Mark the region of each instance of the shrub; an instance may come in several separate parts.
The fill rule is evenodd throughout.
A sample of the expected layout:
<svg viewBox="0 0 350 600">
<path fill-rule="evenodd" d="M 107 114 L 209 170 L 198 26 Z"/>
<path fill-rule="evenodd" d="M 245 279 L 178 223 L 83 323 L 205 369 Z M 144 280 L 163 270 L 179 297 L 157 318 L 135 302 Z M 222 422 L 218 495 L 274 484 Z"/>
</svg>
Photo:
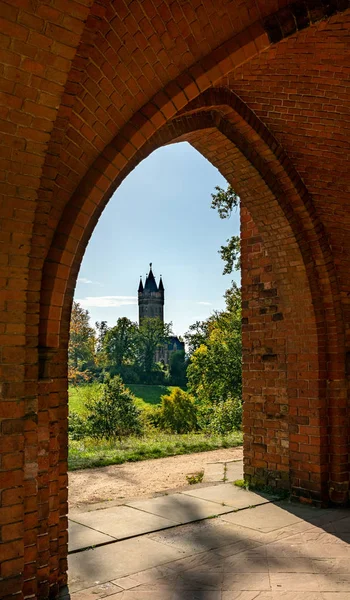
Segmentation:
<svg viewBox="0 0 350 600">
<path fill-rule="evenodd" d="M 159 411 L 159 421 L 161 428 L 176 433 L 187 433 L 196 429 L 197 429 L 197 409 L 191 396 L 176 386 L 169 395 L 165 395 L 161 397 L 162 402 Z"/>
<path fill-rule="evenodd" d="M 145 429 L 150 430 L 161 427 L 161 407 L 157 405 L 146 405 L 142 408 L 141 415 L 141 419 Z"/>
<path fill-rule="evenodd" d="M 80 440 L 88 435 L 86 418 L 85 420 L 81 415 L 73 411 L 69 414 L 68 421 L 68 434 L 71 440 Z"/>
<path fill-rule="evenodd" d="M 150 385 L 164 385 L 166 382 L 166 372 L 157 364 L 156 363 L 156 368 L 146 374 L 143 378 L 143 382 Z"/>
<path fill-rule="evenodd" d="M 103 438 L 110 439 L 118 437 L 119 439 L 124 436 L 141 433 L 142 427 L 140 416 L 140 412 L 135 405 L 135 398 L 128 388 L 127 389 L 119 376 L 106 380 L 102 388 L 102 394 L 96 400 L 87 402 L 86 406 L 89 412 L 87 420 L 90 435 L 98 439 Z"/>
<path fill-rule="evenodd" d="M 140 374 L 138 369 L 133 365 L 124 365 L 116 366 L 112 366 L 106 367 L 106 374 L 107 378 L 112 377 L 119 375 L 125 384 L 138 384 L 140 381 Z"/>
<path fill-rule="evenodd" d="M 198 418 L 199 424 L 201 428 L 206 430 L 210 433 L 215 433 L 223 435 L 230 433 L 235 430 L 240 430 L 242 423 L 242 401 L 238 398 L 230 397 L 225 401 L 219 402 L 215 404 L 200 406 L 198 410 L 199 415 Z"/>
</svg>

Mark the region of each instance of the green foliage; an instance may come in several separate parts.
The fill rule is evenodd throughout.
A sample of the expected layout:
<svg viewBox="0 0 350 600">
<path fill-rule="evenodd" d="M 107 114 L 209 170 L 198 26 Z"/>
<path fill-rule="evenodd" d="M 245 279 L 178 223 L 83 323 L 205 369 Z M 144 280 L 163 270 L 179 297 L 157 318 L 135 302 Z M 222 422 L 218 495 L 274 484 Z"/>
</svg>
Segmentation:
<svg viewBox="0 0 350 600">
<path fill-rule="evenodd" d="M 107 321 L 102 321 L 100 322 L 95 322 L 96 334 L 96 342 L 95 347 L 96 357 L 98 364 L 104 364 L 104 340 L 107 332 L 109 328 L 108 327 Z"/>
<path fill-rule="evenodd" d="M 198 409 L 198 421 L 201 428 L 209 433 L 213 433 L 225 435 L 235 430 L 240 430 L 242 423 L 242 403 L 240 399 L 230 397 L 226 400 L 215 404 L 200 405 Z"/>
<path fill-rule="evenodd" d="M 186 475 L 186 479 L 190 486 L 191 485 L 192 485 L 203 482 L 202 481 L 204 476 L 204 471 L 202 470 L 200 471 L 192 474 Z"/>
<path fill-rule="evenodd" d="M 70 439 L 75 440 L 80 440 L 88 435 L 88 430 L 86 420 L 83 416 L 73 411 L 69 413 L 68 422 L 68 434 Z"/>
<path fill-rule="evenodd" d="M 216 193 L 212 195 L 212 200 L 211 207 L 218 210 L 219 215 L 222 220 L 230 217 L 233 209 L 239 207 L 239 198 L 230 184 L 227 188 L 226 191 L 218 186 L 215 187 Z M 238 270 L 241 268 L 240 247 L 240 236 L 232 236 L 229 240 L 228 238 L 226 245 L 221 246 L 219 252 L 225 264 L 223 274 L 230 274 L 234 270 Z"/>
<path fill-rule="evenodd" d="M 226 400 L 232 396 L 241 397 L 242 348 L 241 337 L 241 311 L 240 292 L 234 284 L 226 296 L 227 310 L 215 313 L 209 320 L 207 338 L 191 356 L 187 371 L 188 383 L 188 389 L 199 402 L 205 405 L 218 403 Z"/>
<path fill-rule="evenodd" d="M 68 350 L 68 367 L 76 374 L 77 370 L 81 371 L 94 364 L 95 330 L 90 327 L 89 318 L 89 312 L 81 307 L 81 305 L 77 302 L 73 302 L 70 326 L 70 334 Z"/>
<path fill-rule="evenodd" d="M 133 364 L 123 364 L 119 366 L 111 366 L 109 365 L 105 367 L 106 374 L 112 377 L 119 375 L 125 384 L 135 384 L 139 383 L 142 375 L 141 371 Z"/>
<path fill-rule="evenodd" d="M 243 479 L 238 479 L 234 481 L 233 484 L 234 485 L 243 489 L 249 490 L 249 486 L 248 482 L 247 482 Z"/>
<path fill-rule="evenodd" d="M 107 329 L 104 335 L 102 345 L 106 363 L 112 366 L 120 366 L 129 360 L 135 359 L 135 347 L 137 331 L 137 324 L 124 317 L 117 319 L 117 323 L 114 327 Z"/>
<path fill-rule="evenodd" d="M 138 363 L 141 367 L 145 377 L 148 383 L 152 372 L 155 368 L 155 354 L 157 349 L 164 345 L 167 339 L 171 334 L 171 324 L 165 324 L 158 318 L 144 318 L 138 328 L 136 336 L 136 354 Z"/>
<path fill-rule="evenodd" d="M 197 321 L 189 327 L 189 331 L 185 333 L 184 337 L 187 345 L 189 355 L 192 355 L 201 345 L 205 343 L 208 338 L 210 325 L 214 317 L 210 317 L 206 320 L 202 321 Z"/>
<path fill-rule="evenodd" d="M 226 245 L 222 245 L 219 251 L 221 258 L 225 263 L 223 271 L 223 274 L 231 274 L 233 270 L 241 270 L 241 257 L 240 240 L 240 236 L 233 236 L 226 240 Z"/>
<path fill-rule="evenodd" d="M 197 429 L 197 412 L 195 404 L 192 398 L 188 393 L 177 387 L 175 387 L 170 394 L 162 397 L 162 402 L 159 409 L 160 417 L 159 419 L 161 427 L 166 430 L 176 433 L 186 433 Z"/>
<path fill-rule="evenodd" d="M 86 405 L 87 403 L 92 402 L 101 395 L 102 387 L 101 383 L 94 382 L 92 383 L 88 383 L 84 385 L 76 386 L 70 385 L 68 390 L 69 398 L 69 412 L 75 412 L 82 416 L 86 416 L 87 412 Z"/>
<path fill-rule="evenodd" d="M 147 405 L 142 407 L 141 418 L 143 425 L 144 431 L 149 433 L 153 430 L 160 429 L 162 425 L 161 422 L 161 413 L 159 405 Z"/>
<path fill-rule="evenodd" d="M 104 438 L 109 439 L 141 433 L 141 426 L 140 413 L 135 404 L 135 399 L 128 388 L 125 387 L 120 377 L 117 376 L 111 379 L 107 379 L 103 386 L 101 395 L 93 401 L 87 402 L 86 407 L 89 412 L 87 419 L 87 423 L 89 430 L 91 436 L 98 439 Z"/>
<path fill-rule="evenodd" d="M 182 387 L 182 386 L 186 386 L 187 380 L 186 372 L 187 368 L 187 363 L 184 350 L 179 350 L 174 352 L 170 355 L 169 366 L 170 382 L 174 385 Z"/>
<path fill-rule="evenodd" d="M 209 436 L 205 433 L 197 432 L 182 435 L 166 433 L 155 429 L 145 437 L 130 436 L 119 440 L 99 440 L 88 438 L 78 441 L 71 440 L 69 448 L 69 470 L 104 466 L 124 463 L 128 461 L 137 461 L 155 458 L 213 450 L 220 448 L 228 448 L 242 445 L 242 432 L 235 432 L 226 436 L 216 435 Z"/>
<path fill-rule="evenodd" d="M 221 219 L 229 218 L 231 214 L 233 209 L 239 207 L 239 198 L 230 184 L 227 188 L 228 189 L 224 190 L 218 186 L 215 187 L 216 193 L 211 195 L 212 199 L 211 207 L 218 210 L 219 215 Z"/>
</svg>

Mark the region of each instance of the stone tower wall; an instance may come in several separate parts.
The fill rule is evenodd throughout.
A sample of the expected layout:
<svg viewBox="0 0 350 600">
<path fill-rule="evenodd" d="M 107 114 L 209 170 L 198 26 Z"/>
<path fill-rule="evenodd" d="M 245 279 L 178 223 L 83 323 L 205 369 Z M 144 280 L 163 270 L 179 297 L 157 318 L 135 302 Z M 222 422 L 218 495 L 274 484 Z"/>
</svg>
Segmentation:
<svg viewBox="0 0 350 600">
<path fill-rule="evenodd" d="M 144 291 L 138 293 L 139 319 L 139 324 L 143 318 L 160 318 L 164 323 L 164 292 L 152 292 Z"/>
</svg>

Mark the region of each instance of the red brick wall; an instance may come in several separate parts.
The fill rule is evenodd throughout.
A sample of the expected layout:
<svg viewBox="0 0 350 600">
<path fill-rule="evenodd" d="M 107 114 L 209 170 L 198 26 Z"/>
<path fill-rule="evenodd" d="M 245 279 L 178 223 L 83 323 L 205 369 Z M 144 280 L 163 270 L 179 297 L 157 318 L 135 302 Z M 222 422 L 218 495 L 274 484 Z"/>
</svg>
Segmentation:
<svg viewBox="0 0 350 600">
<path fill-rule="evenodd" d="M 342 501 L 347 497 L 349 482 L 349 354 L 350 350 L 348 164 L 348 50 L 349 12 L 343 0 L 330 3 L 307 1 L 300 4 L 282 0 L 167 2 L 104 0 L 55 0 L 36 3 L 31 0 L 2 0 L 0 20 L 0 351 L 1 501 L 0 598 L 53 597 L 66 580 L 67 526 L 67 347 L 69 315 L 77 274 L 88 239 L 111 193 L 136 164 L 156 148 L 178 139 L 187 139 L 217 167 L 241 195 L 243 206 L 244 317 L 245 379 L 246 475 L 284 486 L 288 478 L 294 494 L 308 499 Z"/>
</svg>

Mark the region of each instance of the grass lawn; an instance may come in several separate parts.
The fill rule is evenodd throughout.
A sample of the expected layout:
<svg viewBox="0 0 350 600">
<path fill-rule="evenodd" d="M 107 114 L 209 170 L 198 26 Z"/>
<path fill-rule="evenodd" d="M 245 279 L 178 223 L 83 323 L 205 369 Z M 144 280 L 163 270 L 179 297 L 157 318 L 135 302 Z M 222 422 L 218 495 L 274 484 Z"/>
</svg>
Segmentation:
<svg viewBox="0 0 350 600">
<path fill-rule="evenodd" d="M 142 460 L 185 454 L 238 446 L 242 444 L 242 432 L 234 432 L 226 436 L 214 435 L 209 436 L 203 433 L 175 434 L 169 434 L 158 431 L 152 435 L 137 438 L 133 437 L 126 438 L 121 441 L 100 441 L 89 439 L 78 441 L 70 440 L 68 464 L 70 470 L 98 467 L 127 462 L 134 462 Z"/>
<path fill-rule="evenodd" d="M 144 403 L 152 405 L 160 404 L 161 396 L 170 393 L 174 386 L 151 385 L 129 384 L 127 386 L 136 397 L 138 407 L 141 408 Z M 98 395 L 101 384 L 95 383 L 79 386 L 69 386 L 69 409 L 80 414 L 84 414 L 84 404 L 86 400 L 91 399 Z"/>
<path fill-rule="evenodd" d="M 69 440 L 69 453 L 68 462 L 69 470 L 97 467 L 162 457 L 171 456 L 238 446 L 242 444 L 242 432 L 234 432 L 225 436 L 217 435 L 210 435 L 200 432 L 196 432 L 185 434 L 175 434 L 167 433 L 157 430 L 151 430 L 149 434 L 143 436 L 125 438 L 121 441 L 110 441 L 87 438 L 77 441 Z M 128 386 L 136 397 L 136 403 L 141 409 L 151 405 L 159 404 L 161 396 L 170 392 L 171 387 L 156 385 L 138 385 L 134 384 Z M 102 384 L 95 383 L 87 385 L 74 387 L 70 385 L 69 392 L 69 410 L 84 416 L 84 404 L 86 400 L 95 398 L 98 393 Z"/>
<path fill-rule="evenodd" d="M 161 396 L 165 395 L 170 393 L 174 386 L 151 385 L 131 384 L 127 384 L 127 387 L 131 390 L 135 397 L 140 399 L 144 401 L 145 403 L 154 405 L 161 403 Z"/>
</svg>

